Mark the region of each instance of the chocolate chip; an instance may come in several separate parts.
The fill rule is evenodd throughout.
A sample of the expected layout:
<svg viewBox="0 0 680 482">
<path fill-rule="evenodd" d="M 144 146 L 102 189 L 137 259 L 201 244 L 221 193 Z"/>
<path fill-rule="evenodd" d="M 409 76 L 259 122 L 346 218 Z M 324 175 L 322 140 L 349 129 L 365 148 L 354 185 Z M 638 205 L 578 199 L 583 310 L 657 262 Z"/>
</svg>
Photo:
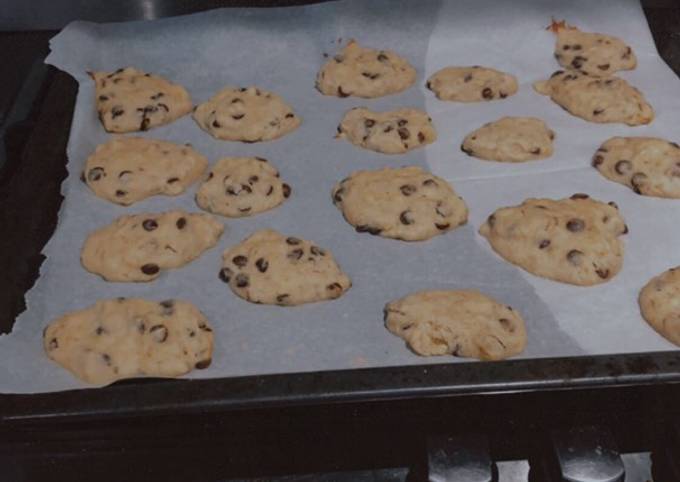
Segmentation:
<svg viewBox="0 0 680 482">
<path fill-rule="evenodd" d="M 246 114 L 236 114 L 231 116 L 233 120 L 238 120 L 242 119 L 245 115 Z"/>
<path fill-rule="evenodd" d="M 216 120 L 215 119 L 212 123 L 212 126 L 215 128 L 219 128 L 223 126 Z"/>
<path fill-rule="evenodd" d="M 121 190 L 116 190 L 115 192 L 115 196 L 118 197 L 125 197 L 123 196 L 127 195 L 127 191 Z"/>
<path fill-rule="evenodd" d="M 288 258 L 292 260 L 299 260 L 304 254 L 304 253 L 303 249 L 298 248 L 289 252 L 287 255 Z"/>
<path fill-rule="evenodd" d="M 346 93 L 343 91 L 341 86 L 338 86 L 337 91 L 338 96 L 342 98 L 348 97 L 349 95 L 350 94 Z"/>
<path fill-rule="evenodd" d="M 622 59 L 626 59 L 629 58 L 632 52 L 632 51 L 631 47 L 627 47 L 626 51 L 622 55 Z"/>
<path fill-rule="evenodd" d="M 678 143 L 674 142 L 669 142 L 670 145 L 678 149 L 680 149 L 680 145 Z"/>
<path fill-rule="evenodd" d="M 233 98 L 230 103 L 233 104 L 238 103 L 242 103 L 243 101 L 239 98 Z"/>
<path fill-rule="evenodd" d="M 324 256 L 325 256 L 326 252 L 322 249 L 318 247 L 313 245 L 312 247 L 311 245 L 310 251 L 313 255 Z"/>
<path fill-rule="evenodd" d="M 511 333 L 515 333 L 515 327 L 514 325 L 509 319 L 505 318 L 501 318 L 498 320 L 503 329 Z"/>
<path fill-rule="evenodd" d="M 404 140 L 408 139 L 410 137 L 410 133 L 408 129 L 404 127 L 400 127 L 397 131 L 401 139 Z"/>
<path fill-rule="evenodd" d="M 435 223 L 435 227 L 440 230 L 447 230 L 449 227 L 450 229 L 450 224 L 448 223 L 439 224 L 441 223 Z"/>
<path fill-rule="evenodd" d="M 471 149 L 466 148 L 462 143 L 460 147 L 460 148 L 462 152 L 466 153 L 467 155 L 472 156 L 473 154 L 473 150 Z"/>
<path fill-rule="evenodd" d="M 281 295 L 277 295 L 276 300 L 277 303 L 282 304 L 286 303 L 287 299 L 291 296 L 288 294 L 279 294 Z"/>
<path fill-rule="evenodd" d="M 571 66 L 576 69 L 580 69 L 583 65 L 584 62 L 588 59 L 582 56 L 575 56 L 571 63 Z"/>
<path fill-rule="evenodd" d="M 58 342 L 57 338 L 55 337 L 50 340 L 48 344 L 48 349 L 50 350 L 57 349 L 59 345 Z"/>
<path fill-rule="evenodd" d="M 382 228 L 374 227 L 366 225 L 360 225 L 355 228 L 356 231 L 360 233 L 367 232 L 372 235 L 378 235 L 382 232 Z"/>
<path fill-rule="evenodd" d="M 244 208 L 238 208 L 238 211 L 242 213 L 247 213 L 247 212 L 251 211 L 252 208 L 250 207 L 246 207 Z"/>
<path fill-rule="evenodd" d="M 574 218 L 569 220 L 566 224 L 567 229 L 572 232 L 578 232 L 582 231 L 585 227 L 585 223 L 582 219 Z"/>
<path fill-rule="evenodd" d="M 473 77 L 472 74 L 466 74 L 463 79 L 465 83 L 466 83 L 472 80 Z"/>
<path fill-rule="evenodd" d="M 544 249 L 551 245 L 551 241 L 547 239 L 543 239 L 539 244 L 539 249 Z"/>
<path fill-rule="evenodd" d="M 196 363 L 195 366 L 196 369 L 205 369 L 209 367 L 211 363 L 212 360 L 209 358 L 208 359 L 202 360 Z"/>
<path fill-rule="evenodd" d="M 166 182 L 169 184 L 171 184 L 179 181 L 179 178 L 177 177 L 171 177 L 173 178 L 169 178 Z"/>
<path fill-rule="evenodd" d="M 566 50 L 570 50 L 570 45 L 566 44 L 564 45 L 563 45 L 562 49 L 566 51 Z"/>
<path fill-rule="evenodd" d="M 144 117 L 141 122 L 140 125 L 140 129 L 141 131 L 145 131 L 148 130 L 150 123 L 150 119 L 146 117 Z"/>
<path fill-rule="evenodd" d="M 344 56 L 340 55 L 336 55 L 332 58 L 338 63 L 342 63 L 344 60 Z"/>
<path fill-rule="evenodd" d="M 219 273 L 219 277 L 223 282 L 228 283 L 233 275 L 233 273 L 231 269 L 225 267 L 221 269 Z"/>
<path fill-rule="evenodd" d="M 412 216 L 408 210 L 402 212 L 399 217 L 401 223 L 405 225 L 408 225 L 413 224 L 414 221 Z"/>
<path fill-rule="evenodd" d="M 425 136 L 423 132 L 419 132 L 417 137 L 419 142 L 422 143 L 426 142 L 425 141 Z"/>
<path fill-rule="evenodd" d="M 629 233 L 629 229 L 627 225 L 625 224 L 624 223 L 624 228 L 622 232 L 623 235 L 624 233 L 624 235 Z"/>
<path fill-rule="evenodd" d="M 485 99 L 492 99 L 493 97 L 493 93 L 492 89 L 487 87 L 482 90 L 482 97 Z"/>
<path fill-rule="evenodd" d="M 375 120 L 371 119 L 365 119 L 364 124 L 366 128 L 370 128 L 374 126 L 375 124 Z"/>
<path fill-rule="evenodd" d="M 186 218 L 182 217 L 180 217 L 176 222 L 176 227 L 181 230 L 182 229 L 186 226 L 187 222 Z"/>
<path fill-rule="evenodd" d="M 282 190 L 284 198 L 288 198 L 290 196 L 291 192 L 291 188 L 288 184 L 284 183 L 282 186 Z"/>
<path fill-rule="evenodd" d="M 201 320 L 198 325 L 199 329 L 206 332 L 212 332 L 212 329 L 203 322 Z"/>
<path fill-rule="evenodd" d="M 568 261 L 572 264 L 577 266 L 580 265 L 583 260 L 584 253 L 578 250 L 572 250 L 567 253 L 566 257 Z"/>
<path fill-rule="evenodd" d="M 621 175 L 623 175 L 629 172 L 632 168 L 632 164 L 630 161 L 626 160 L 621 160 L 616 163 L 614 168 L 617 173 Z"/>
<path fill-rule="evenodd" d="M 241 184 L 241 190 L 246 192 L 248 193 L 252 193 L 252 189 L 249 185 L 243 184 Z"/>
<path fill-rule="evenodd" d="M 169 108 L 166 104 L 162 103 L 158 103 L 157 106 L 161 108 L 167 112 L 169 112 Z"/>
<path fill-rule="evenodd" d="M 266 196 L 270 196 L 273 192 L 274 188 L 273 186 L 270 186 L 266 194 Z"/>
<path fill-rule="evenodd" d="M 268 261 L 263 258 L 258 258 L 260 259 L 256 260 L 255 264 L 258 270 L 263 273 L 267 271 L 268 267 Z"/>
<path fill-rule="evenodd" d="M 149 330 L 149 332 L 155 342 L 162 343 L 166 341 L 168 337 L 168 331 L 167 327 L 161 324 L 153 325 Z"/>
<path fill-rule="evenodd" d="M 153 219 L 147 219 L 142 222 L 142 226 L 144 230 L 148 231 L 152 231 L 156 229 L 158 227 L 158 223 Z"/>
<path fill-rule="evenodd" d="M 240 255 L 236 256 L 232 258 L 232 263 L 239 267 L 243 267 L 247 265 L 248 259 L 246 256 Z"/>
<path fill-rule="evenodd" d="M 98 101 L 105 101 L 109 100 L 109 97 L 105 95 L 100 95 L 98 99 L 100 100 Z"/>
<path fill-rule="evenodd" d="M 239 273 L 235 278 L 235 282 L 237 287 L 240 288 L 244 288 L 248 286 L 249 284 L 249 277 L 247 274 L 243 273 Z"/>
<path fill-rule="evenodd" d="M 388 126 L 387 125 L 383 131 L 385 133 L 391 132 L 394 128 L 393 126 L 389 125 Z"/>
<path fill-rule="evenodd" d="M 297 245 L 301 244 L 302 241 L 298 238 L 294 237 L 289 237 L 286 239 L 286 243 L 290 245 Z"/>
<path fill-rule="evenodd" d="M 507 98 L 508 94 L 504 92 L 500 91 L 502 92 L 499 92 L 499 95 L 501 99 L 503 99 Z"/>
<path fill-rule="evenodd" d="M 633 189 L 637 194 L 641 194 L 641 184 L 644 183 L 647 178 L 647 175 L 638 172 L 633 175 L 630 182 Z"/>
<path fill-rule="evenodd" d="M 104 353 L 101 355 L 102 359 L 107 366 L 111 366 L 111 359 L 110 355 Z"/>
<path fill-rule="evenodd" d="M 92 182 L 100 180 L 105 174 L 105 172 L 103 168 L 99 167 L 94 167 L 88 171 L 87 177 L 88 181 Z"/>
<path fill-rule="evenodd" d="M 619 209 L 617 204 L 613 201 L 609 201 L 611 202 L 606 203 L 610 206 L 618 210 Z"/>
<path fill-rule="evenodd" d="M 377 57 L 377 60 L 381 62 L 388 60 L 388 56 L 383 52 L 380 52 Z"/>
<path fill-rule="evenodd" d="M 539 155 L 541 153 L 541 149 L 540 147 L 536 147 L 529 152 L 534 155 Z"/>
<path fill-rule="evenodd" d="M 104 327 L 98 326 L 95 331 L 95 332 L 97 335 L 101 335 L 107 331 L 103 328 Z"/>
<path fill-rule="evenodd" d="M 119 172 L 118 178 L 124 181 L 126 181 L 127 180 L 128 176 L 132 174 L 132 171 L 126 170 Z"/>
<path fill-rule="evenodd" d="M 610 273 L 608 269 L 604 268 L 598 268 L 600 269 L 596 269 L 596 273 L 600 278 L 604 279 L 608 278 L 609 274 Z"/>
<path fill-rule="evenodd" d="M 608 63 L 605 64 L 597 65 L 598 69 L 605 71 L 603 70 L 608 70 L 610 68 L 610 64 Z"/>
<path fill-rule="evenodd" d="M 150 276 L 158 273 L 160 269 L 158 265 L 150 263 L 146 264 L 141 267 L 141 271 L 145 274 Z"/>
<path fill-rule="evenodd" d="M 291 118 L 295 117 L 295 114 L 293 113 L 287 113 L 285 116 L 285 118 Z"/>
<path fill-rule="evenodd" d="M 124 109 L 120 106 L 113 106 L 111 110 L 111 118 L 114 119 L 124 114 L 125 113 Z"/>
<path fill-rule="evenodd" d="M 491 227 L 493 227 L 495 223 L 496 219 L 495 214 L 492 214 L 488 216 L 487 220 L 487 224 Z"/>
<path fill-rule="evenodd" d="M 257 182 L 259 181 L 259 177 L 257 175 L 253 175 L 249 177 L 248 182 L 252 184 Z"/>
<path fill-rule="evenodd" d="M 559 71 L 555 71 L 553 74 L 552 73 L 550 78 L 553 78 L 564 73 L 564 71 L 562 70 L 557 70 Z"/>
<path fill-rule="evenodd" d="M 438 185 L 436 181 L 433 179 L 427 179 L 421 183 L 425 186 L 436 186 Z"/>
<path fill-rule="evenodd" d="M 334 193 L 333 198 L 334 202 L 337 203 L 341 203 L 342 201 L 342 194 L 344 193 L 345 189 L 342 187 L 341 187 Z"/>
<path fill-rule="evenodd" d="M 584 193 L 575 193 L 569 198 L 574 200 L 581 199 L 588 199 L 589 197 L 589 195 Z"/>
<path fill-rule="evenodd" d="M 400 185 L 400 190 L 403 195 L 405 196 L 409 196 L 414 193 L 417 189 L 415 185 L 409 184 L 405 184 L 401 186 Z"/>
<path fill-rule="evenodd" d="M 572 46 L 572 49 L 575 50 L 581 50 L 582 48 L 583 47 L 579 44 L 576 44 Z"/>
<path fill-rule="evenodd" d="M 374 80 L 380 76 L 380 74 L 376 73 L 362 72 L 362 74 L 363 76 L 372 80 Z"/>
<path fill-rule="evenodd" d="M 151 96 L 150 97 L 151 100 L 157 100 L 165 95 L 164 94 L 163 92 L 159 92 Z"/>
<path fill-rule="evenodd" d="M 167 316 L 171 316 L 174 312 L 174 307 L 175 303 L 173 299 L 169 299 L 167 300 L 162 301 L 158 304 L 162 307 L 162 315 Z"/>
<path fill-rule="evenodd" d="M 602 164 L 604 160 L 604 157 L 600 155 L 595 155 L 592 160 L 592 166 L 595 167 L 596 167 Z"/>
<path fill-rule="evenodd" d="M 341 291 L 342 289 L 342 285 L 339 283 L 335 282 L 326 286 L 326 289 L 330 291 Z"/>
<path fill-rule="evenodd" d="M 593 115 L 597 116 L 598 115 L 602 114 L 604 111 L 604 109 L 594 109 L 593 111 Z"/>
<path fill-rule="evenodd" d="M 605 147 L 601 147 L 596 151 L 601 152 L 606 152 L 604 153 L 608 152 L 608 149 L 604 148 Z"/>
</svg>

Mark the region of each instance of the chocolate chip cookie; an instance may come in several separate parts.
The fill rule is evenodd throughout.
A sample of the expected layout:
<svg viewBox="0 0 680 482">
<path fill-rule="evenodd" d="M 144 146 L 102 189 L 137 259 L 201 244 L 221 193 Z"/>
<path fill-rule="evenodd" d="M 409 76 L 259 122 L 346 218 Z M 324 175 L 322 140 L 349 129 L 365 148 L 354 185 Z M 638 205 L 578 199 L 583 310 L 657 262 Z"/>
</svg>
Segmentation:
<svg viewBox="0 0 680 482">
<path fill-rule="evenodd" d="M 367 98 L 379 97 L 400 92 L 405 90 L 415 83 L 416 72 L 409 62 L 391 50 L 378 50 L 361 47 L 355 40 L 350 40 L 344 48 L 324 65 L 317 75 L 316 87 L 324 95 L 343 97 L 353 96 Z"/>
<path fill-rule="evenodd" d="M 98 301 L 90 307 L 63 315 L 46 327 L 43 333 L 44 350 L 49 358 L 85 382 L 100 385 L 108 384 L 121 379 L 144 376 L 161 377 L 175 377 L 183 375 L 195 368 L 204 369 L 210 365 L 213 351 L 213 337 L 212 330 L 203 314 L 191 303 L 178 300 L 166 300 L 159 303 L 142 299 L 119 298 Z"/>
<path fill-rule="evenodd" d="M 341 269 L 330 252 L 306 240 L 296 237 L 283 235 L 275 230 L 260 230 L 223 253 L 223 266 L 219 273 L 219 278 L 230 286 L 233 292 L 238 296 L 253 303 L 271 304 L 290 306 L 338 298 L 351 287 L 351 280 Z"/>
<path fill-rule="evenodd" d="M 449 291 L 421 291 L 388 303 L 384 309 L 386 326 L 389 331 L 405 340 L 409 347 L 419 355 L 425 356 L 444 355 L 450 354 L 461 357 L 477 358 L 483 360 L 500 360 L 522 353 L 526 344 L 526 334 L 524 321 L 517 311 L 477 291 L 471 290 L 451 290 Z"/>
<path fill-rule="evenodd" d="M 249 143 L 272 140 L 283 136 L 297 129 L 301 122 L 301 118 L 294 113 L 292 108 L 279 96 L 271 92 L 253 86 L 245 88 L 226 87 L 209 100 L 197 106 L 192 117 L 201 128 L 217 139 L 232 141 L 240 141 Z"/>
<path fill-rule="evenodd" d="M 680 347 L 680 306 L 678 302 L 680 298 L 680 269 L 676 267 L 670 269 L 651 279 L 639 293 L 639 304 L 642 316 L 649 324 L 655 330 L 665 338 Z"/>
<path fill-rule="evenodd" d="M 468 209 L 464 202 L 446 181 L 425 171 L 419 167 L 412 166 L 401 168 L 388 168 L 372 171 L 356 171 L 335 186 L 332 192 L 333 202 L 342 212 L 346 220 L 360 232 L 408 241 L 424 240 L 449 231 L 467 222 Z"/>
<path fill-rule="evenodd" d="M 680 144 L 659 138 L 647 137 L 614 137 L 602 144 L 593 157 L 592 164 L 603 176 L 613 181 L 627 186 L 637 193 L 642 195 L 667 198 L 680 198 Z"/>
<path fill-rule="evenodd" d="M 447 67 L 440 70 L 431 76 L 426 83 L 426 87 L 435 93 L 438 99 L 447 101 L 464 102 L 476 102 L 503 99 L 516 93 L 518 89 L 517 79 L 512 75 L 490 68 L 478 66 L 470 67 Z"/>
<path fill-rule="evenodd" d="M 206 250 L 214 246 L 224 230 L 224 225 L 209 214 L 188 213 L 179 210 L 160 213 L 150 213 L 121 216 L 112 223 L 91 233 L 86 240 L 81 251 L 81 263 L 88 271 L 99 275 L 107 281 L 151 281 L 158 277 L 162 270 L 181 267 L 198 257 Z"/>
<path fill-rule="evenodd" d="M 212 167 L 207 178 L 200 187 L 196 195 L 196 202 L 203 209 L 213 213 L 229 217 L 243 217 L 252 215 L 275 208 L 291 195 L 291 187 L 280 179 L 278 170 L 265 159 L 256 157 L 244 158 L 228 157 L 220 160 Z"/>
<path fill-rule="evenodd" d="M 433 142 L 437 139 L 437 134 L 430 117 L 425 112 L 414 109 L 405 108 L 384 112 L 374 112 L 362 106 L 348 110 L 337 129 L 338 133 L 335 138 L 345 138 L 354 145 L 385 154 L 401 154 Z"/>
<path fill-rule="evenodd" d="M 97 196 L 120 205 L 129 205 L 152 196 L 160 194 L 174 196 L 182 193 L 202 176 L 208 164 L 207 159 L 189 145 L 178 145 L 170 142 L 136 137 L 127 137 L 117 136 L 106 143 L 98 146 L 95 151 L 87 160 L 81 178 Z"/>
<path fill-rule="evenodd" d="M 607 204 L 590 198 L 584 194 L 575 194 L 569 198 L 559 200 L 543 199 L 528 199 L 518 206 L 502 208 L 490 215 L 479 231 L 498 254 L 508 261 L 533 274 L 553 280 L 576 285 L 588 286 L 609 281 L 620 271 L 623 263 L 623 242 L 617 237 L 629 231 L 614 202 Z"/>
<path fill-rule="evenodd" d="M 541 119 L 530 117 L 504 117 L 496 121 L 488 123 L 466 136 L 461 146 L 461 150 L 471 156 L 482 159 L 503 162 L 520 162 L 548 158 L 553 154 L 553 142 L 555 134 Z"/>
<path fill-rule="evenodd" d="M 192 108 L 192 102 L 186 89 L 159 76 L 144 72 L 131 67 L 118 69 L 114 72 L 89 72 L 95 83 L 96 106 L 99 117 L 106 131 L 120 133 L 138 131 L 145 131 L 153 127 L 167 124 L 190 112 Z"/>
</svg>

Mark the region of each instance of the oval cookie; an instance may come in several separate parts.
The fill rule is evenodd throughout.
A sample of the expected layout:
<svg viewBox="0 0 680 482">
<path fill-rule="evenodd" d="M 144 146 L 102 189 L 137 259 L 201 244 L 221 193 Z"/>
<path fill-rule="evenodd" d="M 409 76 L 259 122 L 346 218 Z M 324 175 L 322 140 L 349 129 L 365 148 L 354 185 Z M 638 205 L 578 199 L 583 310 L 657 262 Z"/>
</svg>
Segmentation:
<svg viewBox="0 0 680 482">
<path fill-rule="evenodd" d="M 466 102 L 476 102 L 503 99 L 516 93 L 519 88 L 515 76 L 490 68 L 473 66 L 471 67 L 447 67 L 440 70 L 431 76 L 426 83 L 426 87 L 434 92 L 438 99 L 447 101 Z"/>
<path fill-rule="evenodd" d="M 150 213 L 121 216 L 112 223 L 91 233 L 86 240 L 81 251 L 81 263 L 86 270 L 99 275 L 107 281 L 151 281 L 158 277 L 162 270 L 181 267 L 198 257 L 206 250 L 214 246 L 224 230 L 224 225 L 208 214 L 188 213 L 180 210 L 161 213 Z"/>
<path fill-rule="evenodd" d="M 287 305 L 296 305 L 338 298 L 351 287 L 351 281 L 338 265 L 330 252 L 304 239 L 285 235 L 273 230 L 260 230 L 223 253 L 223 266 L 219 274 L 220 279 L 228 284 L 236 295 L 250 302 L 266 304 Z"/>
<path fill-rule="evenodd" d="M 586 194 L 576 194 L 569 198 L 559 200 L 543 199 L 528 199 L 518 206 L 502 208 L 490 215 L 479 231 L 498 254 L 508 261 L 535 275 L 570 284 L 587 286 L 602 283 L 611 279 L 620 271 L 623 261 L 623 243 L 617 238 L 628 230 L 614 203 L 607 204 L 591 199 Z"/>
<path fill-rule="evenodd" d="M 379 97 L 400 92 L 414 84 L 416 77 L 416 71 L 406 60 L 390 50 L 378 50 L 361 47 L 355 40 L 350 40 L 346 46 L 323 66 L 317 75 L 316 87 L 324 95 L 343 97 L 353 96 L 367 98 Z"/>
<path fill-rule="evenodd" d="M 603 78 L 595 77 L 575 71 L 556 71 L 549 80 L 536 82 L 533 87 L 540 94 L 549 96 L 556 103 L 573 115 L 588 121 L 598 123 L 622 123 L 633 126 L 647 124 L 653 120 L 655 113 L 639 90 L 633 87 L 623 79 L 613 76 Z"/>
<path fill-rule="evenodd" d="M 433 142 L 437 139 L 437 134 L 430 117 L 425 112 L 414 109 L 405 108 L 384 112 L 374 112 L 362 106 L 348 110 L 337 129 L 338 133 L 335 138 L 345 138 L 354 145 L 367 149 L 386 154 L 401 154 Z"/>
<path fill-rule="evenodd" d="M 419 355 L 428 356 L 449 354 L 461 357 L 477 358 L 483 360 L 500 360 L 522 353 L 526 344 L 526 334 L 524 321 L 518 312 L 477 291 L 471 290 L 452 290 L 450 291 L 424 291 L 415 293 L 389 303 L 385 307 L 385 323 L 389 331 L 405 340 L 409 347 Z"/>
<path fill-rule="evenodd" d="M 413 166 L 395 169 L 388 168 L 372 171 L 357 171 L 336 185 L 332 192 L 333 202 L 342 212 L 347 222 L 354 226 L 358 232 L 365 232 L 375 235 L 408 241 L 424 240 L 451 230 L 467 222 L 468 209 L 464 202 L 445 180 L 426 172 L 419 167 Z"/>
<path fill-rule="evenodd" d="M 221 159 L 212 167 L 207 178 L 200 187 L 196 195 L 196 202 L 203 210 L 229 217 L 240 217 L 249 216 L 275 208 L 291 195 L 291 187 L 279 178 L 279 172 L 266 160 L 262 158 L 240 158 L 230 157 Z"/>
<path fill-rule="evenodd" d="M 642 195 L 669 198 L 680 198 L 680 147 L 677 143 L 658 138 L 646 137 L 614 137 L 602 144 L 593 157 L 592 164 L 603 176 L 613 181 L 627 186 L 637 193 Z"/>
<path fill-rule="evenodd" d="M 143 72 L 132 67 L 118 69 L 114 72 L 90 72 L 89 74 L 95 83 L 96 106 L 99 117 L 106 131 L 120 133 L 138 131 L 145 131 L 153 127 L 169 123 L 191 111 L 192 103 L 189 94 L 182 86 L 173 83 L 159 76 Z"/>
<path fill-rule="evenodd" d="M 461 150 L 471 156 L 482 159 L 503 162 L 521 162 L 547 158 L 553 154 L 553 141 L 555 134 L 541 119 L 530 117 L 504 117 L 496 121 L 488 123 L 466 136 L 461 146 Z"/>
<path fill-rule="evenodd" d="M 680 346 L 680 268 L 672 268 L 653 278 L 643 287 L 639 294 L 639 304 L 642 316 L 652 328 L 672 343 Z"/>
<path fill-rule="evenodd" d="M 239 141 L 251 143 L 276 139 L 294 131 L 301 124 L 301 119 L 294 113 L 292 108 L 279 96 L 271 92 L 251 86 L 247 88 L 226 87 L 209 100 L 197 106 L 192 117 L 201 128 L 217 139 L 232 141 Z"/>
<path fill-rule="evenodd" d="M 202 369 L 207 368 L 211 362 L 213 347 L 212 330 L 203 314 L 191 303 L 178 300 L 166 300 L 159 303 L 142 299 L 119 298 L 99 301 L 85 309 L 65 314 L 46 327 L 43 333 L 44 350 L 49 358 L 85 382 L 102 385 L 126 378 L 146 376 L 159 377 L 175 377 L 183 375 L 195 368 Z"/>
<path fill-rule="evenodd" d="M 631 47 L 618 38 L 613 36 L 597 33 L 584 32 L 575 27 L 567 25 L 564 21 L 558 22 L 553 21 L 551 28 L 556 34 L 556 39 L 554 55 L 559 64 L 564 68 L 573 69 L 597 76 L 609 75 L 617 71 L 634 69 L 637 64 L 636 57 Z"/>
<path fill-rule="evenodd" d="M 122 137 L 115 137 L 108 142 L 97 146 L 96 150 L 87 160 L 81 179 L 97 196 L 120 205 L 129 205 L 152 196 L 160 194 L 174 196 L 182 193 L 202 176 L 208 163 L 207 159 L 189 145 L 178 145 L 170 142 L 136 137 Z"/>
</svg>

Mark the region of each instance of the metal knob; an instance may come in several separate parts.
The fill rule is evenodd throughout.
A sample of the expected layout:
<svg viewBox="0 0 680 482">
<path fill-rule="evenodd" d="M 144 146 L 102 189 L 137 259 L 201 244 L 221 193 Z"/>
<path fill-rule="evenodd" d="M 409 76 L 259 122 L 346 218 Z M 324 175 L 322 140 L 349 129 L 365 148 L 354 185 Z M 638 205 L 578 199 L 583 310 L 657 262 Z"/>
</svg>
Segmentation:
<svg viewBox="0 0 680 482">
<path fill-rule="evenodd" d="M 552 433 L 553 444 L 562 479 L 569 482 L 623 482 L 625 473 L 624 466 L 611 433 L 604 427 L 587 426 L 574 428 L 562 431 L 556 431 Z"/>
</svg>

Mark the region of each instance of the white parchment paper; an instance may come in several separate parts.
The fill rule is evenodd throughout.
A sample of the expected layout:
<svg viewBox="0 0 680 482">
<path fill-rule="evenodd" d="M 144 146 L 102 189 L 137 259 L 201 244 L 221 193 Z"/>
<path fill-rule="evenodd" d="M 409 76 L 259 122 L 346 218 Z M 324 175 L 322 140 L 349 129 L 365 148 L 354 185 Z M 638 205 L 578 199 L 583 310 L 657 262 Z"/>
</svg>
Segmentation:
<svg viewBox="0 0 680 482">
<path fill-rule="evenodd" d="M 669 221 L 678 215 L 676 203 L 638 197 L 586 167 L 599 142 L 614 134 L 647 132 L 672 137 L 679 124 L 676 104 L 680 84 L 655 52 L 642 11 L 633 0 L 612 2 L 494 1 L 424 2 L 347 0 L 328 4 L 280 9 L 226 9 L 158 21 L 102 25 L 74 22 L 53 39 L 47 61 L 75 77 L 80 85 L 68 149 L 69 165 L 57 230 L 43 252 L 47 256 L 36 284 L 27 295 L 27 310 L 19 316 L 11 334 L 0 337 L 0 393 L 42 392 L 85 387 L 82 383 L 46 358 L 42 351 L 41 333 L 46 323 L 63 313 L 91 305 L 96 299 L 124 296 L 154 299 L 181 298 L 195 303 L 212 322 L 216 342 L 212 366 L 188 376 L 203 378 L 379 366 L 461 362 L 453 357 L 418 358 L 399 340 L 384 329 L 381 311 L 385 302 L 420 289 L 478 288 L 521 311 L 527 323 L 529 342 L 522 357 L 575 356 L 584 354 L 672 349 L 640 319 L 635 302 L 637 289 L 653 274 L 679 261 L 673 251 L 680 233 Z M 186 267 L 166 273 L 149 284 L 107 283 L 79 266 L 79 251 L 88 233 L 125 213 L 153 212 L 179 208 L 197 212 L 193 199 L 196 186 L 180 197 L 154 197 L 124 209 L 97 198 L 77 179 L 85 161 L 96 145 L 109 139 L 96 118 L 93 87 L 86 70 L 110 70 L 129 65 L 157 73 L 186 86 L 196 104 L 205 100 L 225 85 L 255 85 L 280 93 L 304 120 L 299 130 L 269 143 L 245 144 L 218 141 L 201 131 L 188 116 L 141 135 L 178 142 L 190 142 L 213 162 L 224 156 L 251 155 L 269 158 L 293 188 L 293 196 L 277 210 L 237 221 L 224 218 L 226 230 L 217 247 Z M 595 288 L 577 288 L 534 278 L 498 258 L 475 233 L 481 221 L 497 207 L 517 203 L 529 196 L 561 196 L 580 190 L 619 203 L 631 229 L 624 270 L 614 281 Z M 588 29 L 616 33 L 632 44 L 641 62 L 638 70 L 625 76 L 644 90 L 659 115 L 650 128 L 598 126 L 573 118 L 530 90 L 530 82 L 547 76 L 557 67 L 552 58 L 553 37 L 543 30 L 552 15 Z M 471 209 L 470 224 L 426 243 L 408 243 L 357 234 L 329 201 L 332 184 L 355 170 L 409 164 L 427 166 L 452 181 Z M 253 305 L 236 297 L 217 277 L 222 251 L 265 226 L 309 239 L 332 251 L 353 282 L 353 288 L 338 300 L 292 308 Z M 370 46 L 394 49 L 409 59 L 419 72 L 418 85 L 400 94 L 374 100 L 325 98 L 314 89 L 314 78 L 321 64 L 350 37 Z M 404 156 L 388 156 L 363 150 L 332 137 L 345 110 L 362 104 L 378 110 L 409 106 L 429 110 L 440 134 L 437 143 Z M 558 132 L 557 151 L 552 159 L 519 166 L 497 165 L 464 157 L 457 146 L 467 132 L 503 114 L 541 116 Z M 522 83 L 519 94 L 502 102 L 466 105 L 439 102 L 423 87 L 425 78 L 444 65 L 485 64 L 515 73 Z"/>
</svg>

